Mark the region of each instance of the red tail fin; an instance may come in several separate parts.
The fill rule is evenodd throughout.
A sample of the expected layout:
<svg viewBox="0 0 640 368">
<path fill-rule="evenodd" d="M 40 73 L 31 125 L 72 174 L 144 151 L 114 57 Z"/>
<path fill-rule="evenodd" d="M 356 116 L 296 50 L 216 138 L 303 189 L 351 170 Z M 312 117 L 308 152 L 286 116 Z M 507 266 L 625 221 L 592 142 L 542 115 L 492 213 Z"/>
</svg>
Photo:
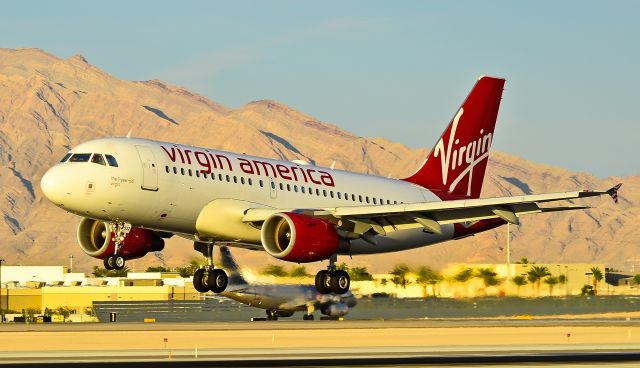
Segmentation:
<svg viewBox="0 0 640 368">
<path fill-rule="evenodd" d="M 482 76 L 478 81 L 433 149 L 429 154 L 426 161 L 418 171 L 404 180 L 421 186 L 446 196 L 479 198 L 484 176 L 505 80 L 498 78 Z"/>
</svg>

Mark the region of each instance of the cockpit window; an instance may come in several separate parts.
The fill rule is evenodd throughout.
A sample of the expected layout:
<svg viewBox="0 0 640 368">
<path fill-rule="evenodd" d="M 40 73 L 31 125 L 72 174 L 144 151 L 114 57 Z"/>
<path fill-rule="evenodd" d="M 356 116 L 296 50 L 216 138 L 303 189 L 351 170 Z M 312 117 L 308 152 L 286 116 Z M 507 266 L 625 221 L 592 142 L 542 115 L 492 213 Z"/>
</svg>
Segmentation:
<svg viewBox="0 0 640 368">
<path fill-rule="evenodd" d="M 67 153 L 61 160 L 60 162 L 63 163 L 61 162 L 66 162 L 72 155 L 71 153 Z"/>
<path fill-rule="evenodd" d="M 75 153 L 77 154 L 73 154 L 69 160 L 69 162 L 88 162 L 91 156 L 91 154 L 89 153 Z"/>
<path fill-rule="evenodd" d="M 94 153 L 91 159 L 91 162 L 105 166 L 106 164 L 102 154 Z"/>
<path fill-rule="evenodd" d="M 110 166 L 114 167 L 118 167 L 118 164 L 114 156 L 107 154 L 105 156 L 107 161 L 109 165 Z"/>
</svg>

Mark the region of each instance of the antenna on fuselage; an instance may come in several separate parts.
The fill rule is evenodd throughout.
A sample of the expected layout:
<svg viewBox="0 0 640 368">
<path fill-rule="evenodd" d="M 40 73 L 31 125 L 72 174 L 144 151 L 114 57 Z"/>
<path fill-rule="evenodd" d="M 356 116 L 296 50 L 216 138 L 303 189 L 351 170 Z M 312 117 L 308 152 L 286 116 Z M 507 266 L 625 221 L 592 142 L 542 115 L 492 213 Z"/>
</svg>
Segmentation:
<svg viewBox="0 0 640 368">
<path fill-rule="evenodd" d="M 132 127 L 127 133 L 125 137 L 127 138 L 131 138 L 132 131 Z"/>
<path fill-rule="evenodd" d="M 331 163 L 330 168 L 331 169 L 333 169 L 331 170 L 335 169 L 336 162 L 335 160 Z"/>
</svg>

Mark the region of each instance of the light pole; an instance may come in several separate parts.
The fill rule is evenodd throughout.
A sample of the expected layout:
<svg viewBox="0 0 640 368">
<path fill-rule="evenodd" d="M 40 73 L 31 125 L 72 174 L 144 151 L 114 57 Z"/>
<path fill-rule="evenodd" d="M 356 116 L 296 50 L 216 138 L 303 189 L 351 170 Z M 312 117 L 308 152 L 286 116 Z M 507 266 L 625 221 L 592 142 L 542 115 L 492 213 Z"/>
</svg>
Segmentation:
<svg viewBox="0 0 640 368">
<path fill-rule="evenodd" d="M 2 258 L 0 258 L 0 323 L 3 323 L 4 321 L 4 310 L 2 304 L 2 263 L 6 261 Z"/>
</svg>

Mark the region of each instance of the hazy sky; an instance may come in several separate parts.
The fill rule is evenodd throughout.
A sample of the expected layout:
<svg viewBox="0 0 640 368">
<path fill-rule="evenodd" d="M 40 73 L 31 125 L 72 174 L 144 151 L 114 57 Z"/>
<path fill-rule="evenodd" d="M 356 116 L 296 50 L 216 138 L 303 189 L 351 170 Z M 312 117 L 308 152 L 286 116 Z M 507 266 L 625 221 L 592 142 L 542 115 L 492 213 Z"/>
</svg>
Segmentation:
<svg viewBox="0 0 640 368">
<path fill-rule="evenodd" d="M 516 1 L 313 1 L 150 1 L 17 1 L 5 2 L 0 13 L 0 47 L 38 47 L 64 58 L 80 52 L 91 63 L 119 77 L 131 80 L 160 79 L 192 89 L 232 108 L 256 99 L 274 99 L 362 136 L 381 136 L 414 147 L 432 147 L 479 75 L 504 76 L 507 82 L 493 147 L 531 160 L 593 173 L 600 176 L 640 174 L 640 120 L 635 109 L 640 97 L 640 1 L 532 1 L 527 3 Z"/>
</svg>

